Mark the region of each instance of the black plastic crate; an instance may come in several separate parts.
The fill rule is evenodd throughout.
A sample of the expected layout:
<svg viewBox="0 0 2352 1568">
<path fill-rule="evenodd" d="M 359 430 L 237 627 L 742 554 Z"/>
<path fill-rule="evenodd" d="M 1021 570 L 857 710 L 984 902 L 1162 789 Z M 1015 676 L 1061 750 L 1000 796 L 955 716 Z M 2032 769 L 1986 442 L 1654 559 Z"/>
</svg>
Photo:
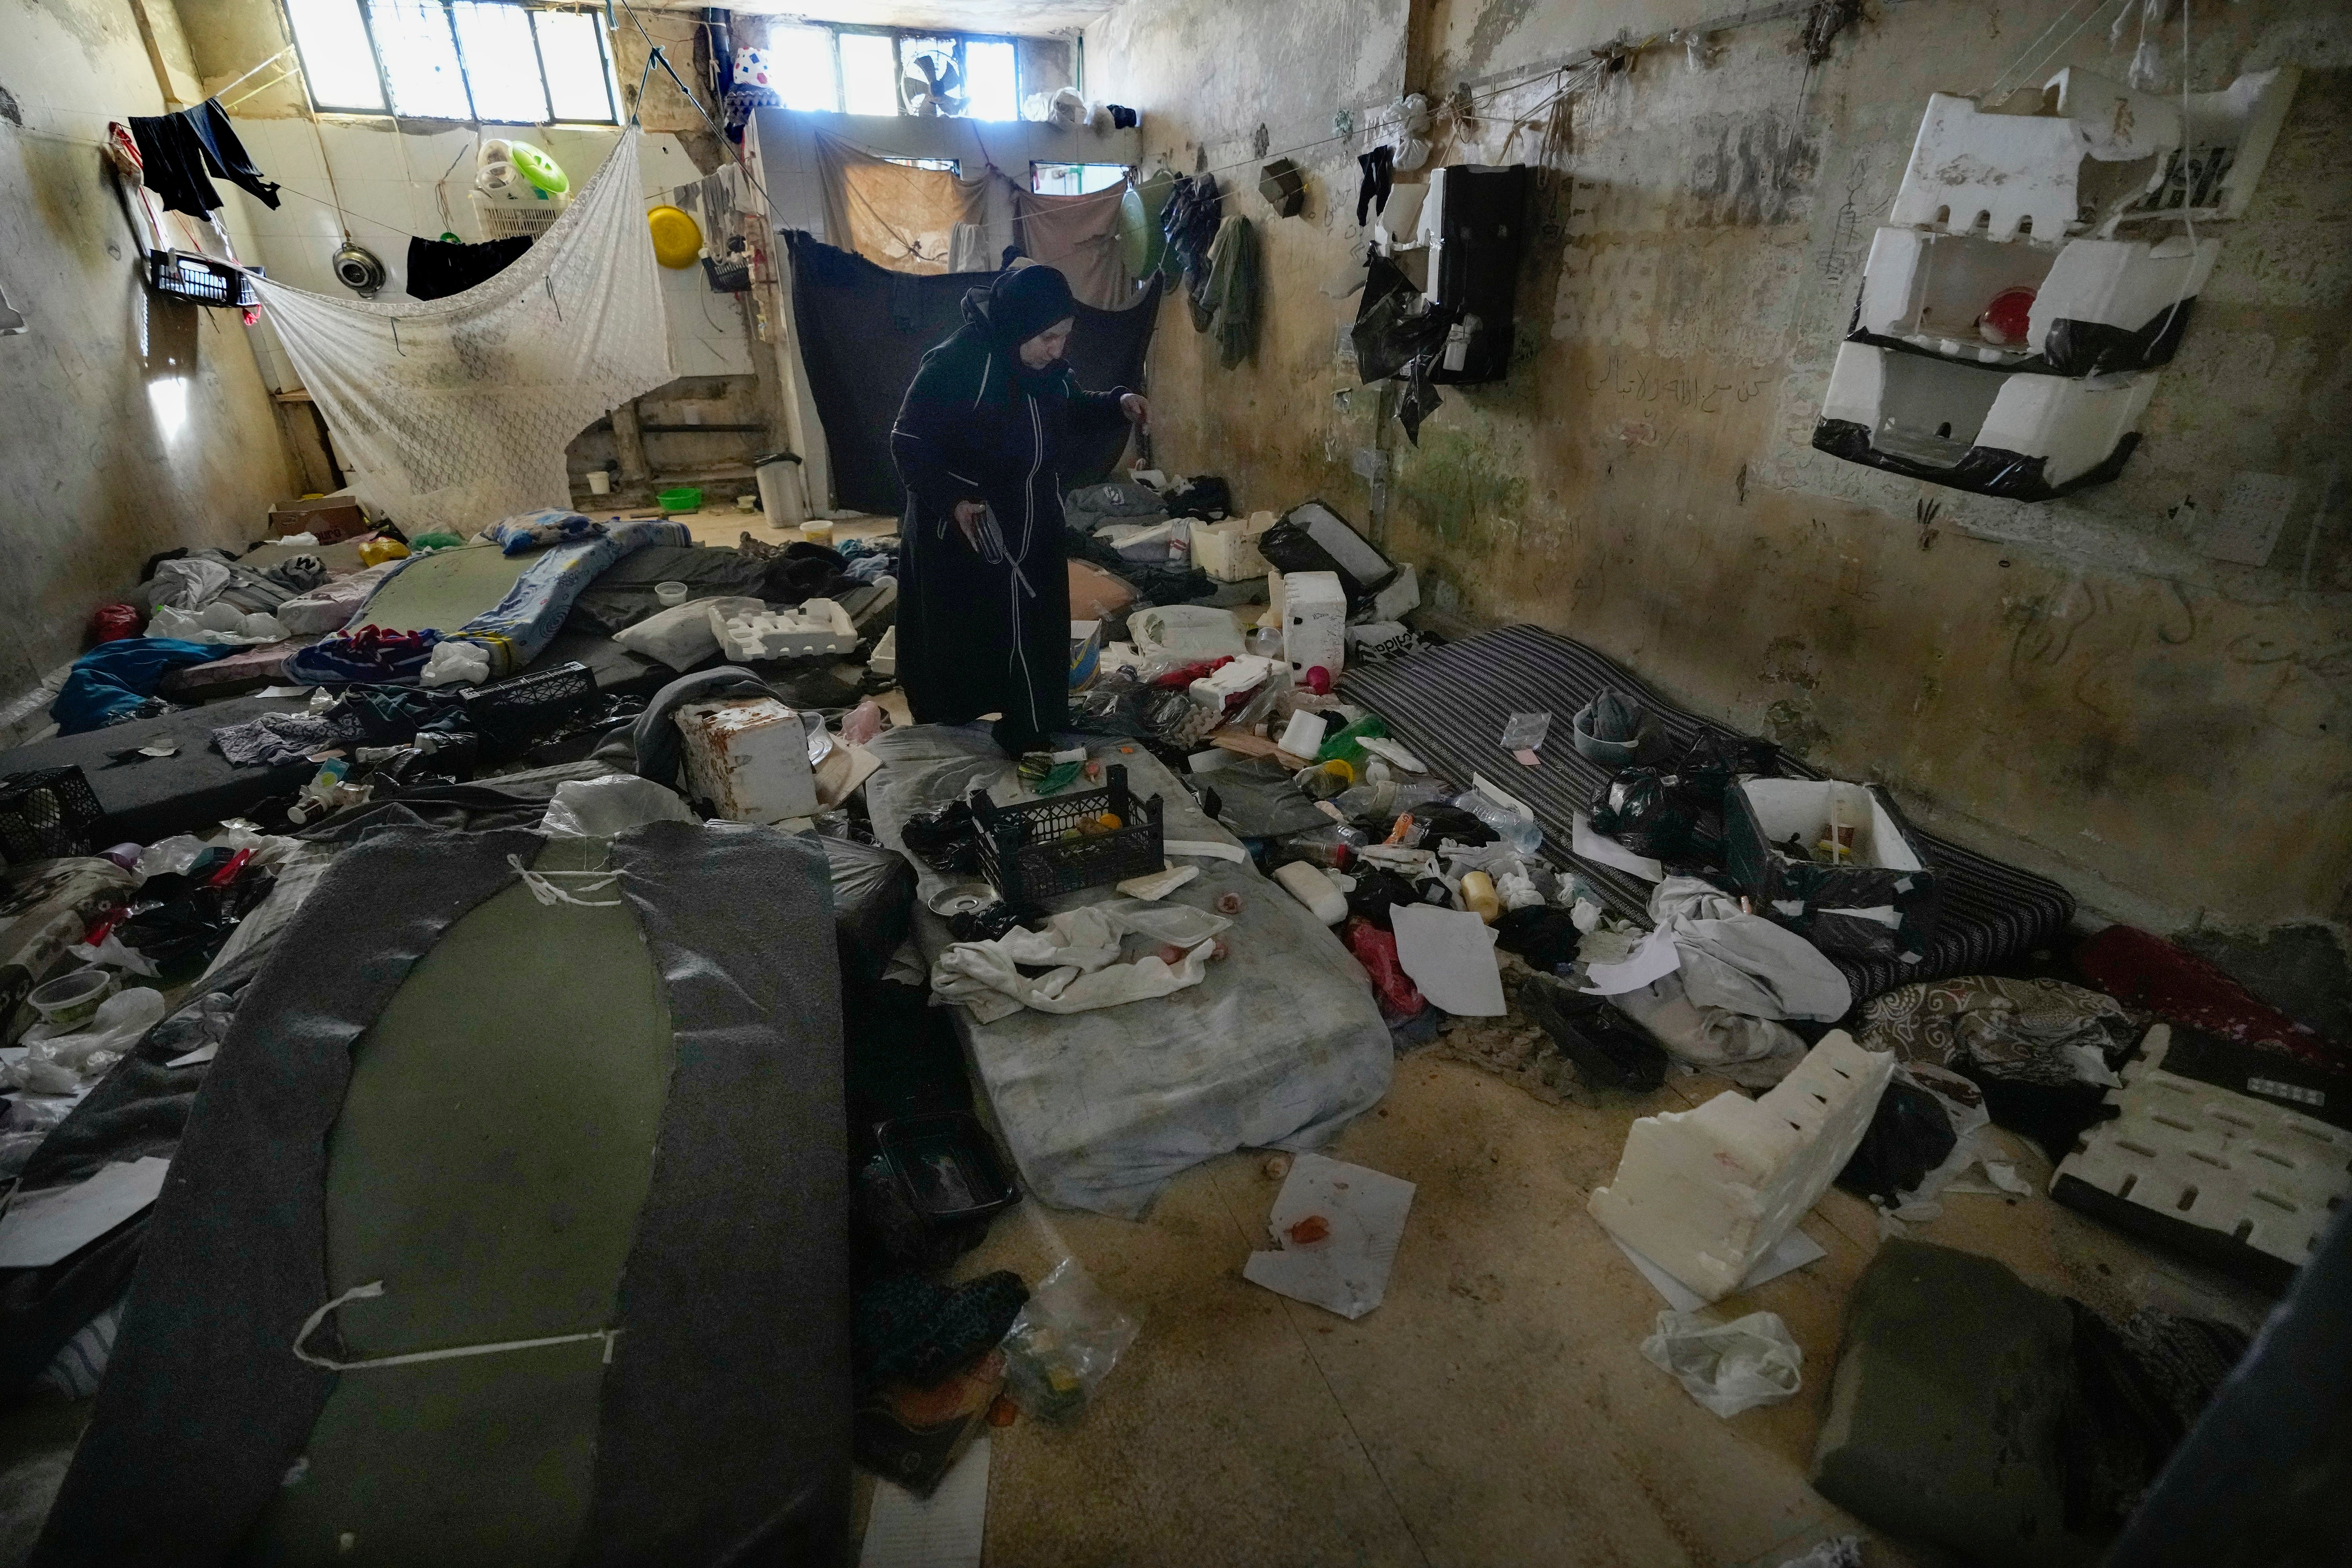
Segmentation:
<svg viewBox="0 0 2352 1568">
<path fill-rule="evenodd" d="M 149 283 L 157 292 L 171 298 L 212 307 L 247 308 L 259 305 L 259 298 L 244 268 L 198 254 L 178 251 L 153 250 L 149 253 Z M 257 267 L 249 269 L 257 274 L 262 270 Z"/>
<path fill-rule="evenodd" d="M 982 872 L 1014 910 L 1034 909 L 1047 898 L 1162 870 L 1165 865 L 1161 800 L 1157 795 L 1139 805 L 1130 794 L 1125 767 L 1112 764 L 1107 771 L 1108 788 L 1002 806 L 995 805 L 982 790 L 973 792 L 970 802 L 979 826 L 979 854 Z M 1118 817 L 1120 826 L 1106 831 L 1080 833 L 1080 824 L 1097 821 L 1107 813 Z"/>
<path fill-rule="evenodd" d="M 0 781 L 0 857 L 12 865 L 60 857 L 87 855 L 92 852 L 90 831 L 105 815 L 93 791 L 79 765 L 17 773 Z"/>
<path fill-rule="evenodd" d="M 600 700 L 593 675 L 583 664 L 574 661 L 542 671 L 518 676 L 478 689 L 464 700 L 467 718 L 486 748 L 495 753 L 509 753 L 595 713 Z"/>
</svg>

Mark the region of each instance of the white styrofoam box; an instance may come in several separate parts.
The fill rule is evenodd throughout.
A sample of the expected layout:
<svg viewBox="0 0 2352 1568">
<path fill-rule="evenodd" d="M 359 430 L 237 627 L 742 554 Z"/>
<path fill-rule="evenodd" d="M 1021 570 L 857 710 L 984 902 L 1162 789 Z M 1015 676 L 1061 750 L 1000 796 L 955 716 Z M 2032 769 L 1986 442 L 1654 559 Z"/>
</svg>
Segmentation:
<svg viewBox="0 0 2352 1568">
<path fill-rule="evenodd" d="M 2192 243 L 2185 237 L 2169 237 L 2157 241 L 2077 239 L 2063 245 L 2036 296 L 2031 317 L 2029 342 L 2038 349 L 2059 321 L 2092 321 L 2133 331 L 2143 329 L 2181 300 L 2196 298 L 2210 277 L 2221 253 L 2221 239 L 2208 237 Z"/>
<path fill-rule="evenodd" d="M 2179 93 L 2147 93 L 2090 70 L 2070 68 L 2051 78 L 2043 95 L 2046 105 L 2075 121 L 2092 158 L 2120 167 L 2114 195 L 2126 200 L 2166 183 L 2171 152 L 2186 144 L 2191 165 L 2223 168 L 2217 189 L 2203 189 L 2192 211 L 2204 217 L 2240 217 L 2267 162 L 2300 78 L 2300 67 L 2286 66 L 2238 77 L 2224 89 L 2188 95 L 2185 108 Z M 2161 160 L 2135 189 L 2127 189 L 2140 160 Z M 2108 192 L 2086 192 L 2102 211 L 2113 210 Z M 2176 210 L 2179 204 L 2167 202 L 2158 210 Z M 2222 149 L 2228 155 L 2217 161 L 2211 154 Z"/>
<path fill-rule="evenodd" d="M 895 624 L 883 633 L 869 658 L 867 668 L 873 674 L 885 679 L 896 679 L 896 627 Z"/>
<path fill-rule="evenodd" d="M 1728 1090 L 1694 1110 L 1642 1118 L 1633 1122 L 1612 1184 L 1592 1192 L 1588 1208 L 1601 1226 L 1710 1302 L 1728 1294 L 1820 1198 L 1866 1132 L 1894 1064 L 1894 1056 L 1864 1050 L 1843 1029 L 1826 1035 L 1780 1084 L 1756 1100 Z"/>
<path fill-rule="evenodd" d="M 2141 330 L 2179 300 L 2199 293 L 2219 256 L 2221 241 L 2073 239 L 2056 247 L 1886 226 L 1876 230 L 1865 268 L 1857 322 L 1864 331 L 1953 357 L 1998 365 L 2018 363 L 2043 351 L 2059 321 L 2097 322 L 2129 331 Z M 2036 291 L 2025 341 L 1998 345 L 1980 335 L 1979 320 L 1997 295 L 2019 286 Z"/>
<path fill-rule="evenodd" d="M 1284 651 L 1294 678 L 1302 679 L 1308 668 L 1322 667 L 1335 682 L 1344 668 L 1347 601 L 1336 572 L 1308 572 L 1290 574 L 1284 578 Z"/>
<path fill-rule="evenodd" d="M 1269 575 L 1270 566 L 1257 549 L 1257 538 L 1276 522 L 1276 513 L 1261 510 L 1244 518 L 1231 518 L 1216 523 L 1193 522 L 1191 534 L 1192 563 L 1218 582 L 1239 582 Z"/>
<path fill-rule="evenodd" d="M 1980 226 L 1995 241 L 2014 238 L 2021 229 L 2043 239 L 2061 238 L 2078 216 L 2077 181 L 2086 147 L 2074 120 L 2061 116 L 1984 112 L 1972 99 L 1938 92 L 1931 95 L 1889 216 L 1893 224 L 1964 233 Z"/>
<path fill-rule="evenodd" d="M 2043 479 L 2050 485 L 2060 485 L 2101 463 L 2136 426 L 2156 387 L 2150 374 L 2105 380 L 2100 384 L 2062 377 L 1998 371 L 1863 343 L 1841 344 L 1823 401 L 1822 418 L 1853 421 L 1871 429 L 1874 447 L 1927 466 L 1951 467 L 1973 446 L 2045 458 Z"/>
<path fill-rule="evenodd" d="M 769 824 L 814 814 L 819 804 L 810 753 L 811 736 L 801 716 L 772 697 L 737 697 L 683 704 L 673 715 L 682 739 L 682 763 L 689 792 L 716 816 L 729 820 Z"/>
<path fill-rule="evenodd" d="M 1808 847 L 1827 837 L 1834 803 L 1838 823 L 1855 826 L 1853 865 L 1916 872 L 1924 868 L 1903 830 L 1867 787 L 1842 781 L 1768 778 L 1744 778 L 1737 784 L 1766 839 L 1778 846 L 1794 836 Z"/>
<path fill-rule="evenodd" d="M 1370 607 L 1370 618 L 1394 622 L 1421 605 L 1421 595 L 1415 569 L 1411 563 L 1399 563 L 1396 569 L 1396 575 L 1374 595 Z"/>
<path fill-rule="evenodd" d="M 1223 712 L 1231 698 L 1251 691 L 1264 682 L 1272 672 L 1274 666 L 1270 659 L 1244 654 L 1209 674 L 1191 683 L 1190 694 L 1200 705 Z"/>
<path fill-rule="evenodd" d="M 835 600 L 811 598 L 795 608 L 726 617 L 713 611 L 713 626 L 723 654 L 730 658 L 785 658 L 846 652 L 855 647 L 858 636 L 846 612 Z"/>
<path fill-rule="evenodd" d="M 2105 1097 L 2119 1114 L 2087 1130 L 2077 1150 L 2060 1163 L 2053 1180 L 2070 1177 L 2176 1221 L 2226 1234 L 2249 1247 L 2298 1267 L 2306 1260 L 2336 1208 L 2352 1194 L 2352 1132 L 2284 1106 L 2164 1070 L 2171 1029 L 2160 1023 L 2150 1029 L 2140 1054 L 2121 1069 L 2125 1085 Z"/>
</svg>

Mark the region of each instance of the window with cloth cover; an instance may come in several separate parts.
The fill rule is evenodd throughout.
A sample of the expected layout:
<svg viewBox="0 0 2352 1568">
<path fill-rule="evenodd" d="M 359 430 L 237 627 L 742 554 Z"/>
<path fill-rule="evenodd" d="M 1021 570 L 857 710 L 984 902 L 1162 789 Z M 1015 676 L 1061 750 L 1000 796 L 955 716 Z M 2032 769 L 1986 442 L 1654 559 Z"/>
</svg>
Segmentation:
<svg viewBox="0 0 2352 1568">
<path fill-rule="evenodd" d="M 313 108 L 322 110 L 520 124 L 618 122 L 607 40 L 601 19 L 593 11 L 514 4 L 509 0 L 284 0 Z"/>
</svg>

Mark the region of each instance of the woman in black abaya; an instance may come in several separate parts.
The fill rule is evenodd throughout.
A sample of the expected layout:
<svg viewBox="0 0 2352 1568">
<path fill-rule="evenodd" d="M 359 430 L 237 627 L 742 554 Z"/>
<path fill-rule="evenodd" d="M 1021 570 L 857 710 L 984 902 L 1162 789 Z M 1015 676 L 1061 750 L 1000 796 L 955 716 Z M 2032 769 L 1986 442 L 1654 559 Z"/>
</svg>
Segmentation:
<svg viewBox="0 0 2352 1568">
<path fill-rule="evenodd" d="M 1066 449 L 1087 431 L 1122 417 L 1140 426 L 1149 414 L 1144 398 L 1123 388 L 1094 394 L 1081 390 L 1064 357 L 1076 309 L 1064 276 L 1034 263 L 1003 274 L 963 300 L 964 326 L 928 353 L 905 398 L 891 436 L 892 451 L 907 494 L 899 563 L 898 673 L 917 722 L 960 723 L 996 712 L 995 739 L 1010 755 L 1038 748 L 1066 725 L 1069 615 L 1060 470 Z"/>
</svg>

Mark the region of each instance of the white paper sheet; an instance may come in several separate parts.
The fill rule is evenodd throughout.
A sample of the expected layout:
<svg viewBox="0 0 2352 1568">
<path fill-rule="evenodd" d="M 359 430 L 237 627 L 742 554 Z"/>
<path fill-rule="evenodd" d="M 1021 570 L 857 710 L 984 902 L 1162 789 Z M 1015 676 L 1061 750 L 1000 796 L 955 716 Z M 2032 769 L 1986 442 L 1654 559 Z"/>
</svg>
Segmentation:
<svg viewBox="0 0 2352 1568">
<path fill-rule="evenodd" d="M 0 1220 L 0 1268 L 47 1267 L 109 1231 L 154 1201 L 170 1164 L 167 1159 L 152 1156 L 135 1162 L 112 1163 L 74 1186 L 20 1196 Z"/>
<path fill-rule="evenodd" d="M 1414 1193 L 1414 1183 L 1310 1152 L 1298 1155 L 1273 1206 L 1269 1222 L 1277 1250 L 1253 1252 L 1244 1268 L 1244 1279 L 1284 1295 L 1323 1308 L 1353 1321 L 1380 1306 Z M 1294 1238 L 1292 1229 L 1319 1216 L 1325 1232 L 1318 1238 Z"/>
<path fill-rule="evenodd" d="M 1587 964 L 1588 994 L 1605 995 L 1620 994 L 1643 988 L 1679 969 L 1679 951 L 1670 933 L 1654 930 L 1622 962 Z"/>
<path fill-rule="evenodd" d="M 990 1438 L 984 1434 L 977 1437 L 927 1500 L 887 1480 L 877 1482 L 860 1555 L 860 1568 L 980 1568 L 983 1546 L 990 1458 Z"/>
<path fill-rule="evenodd" d="M 1801 1230 L 1792 1230 L 1759 1260 L 1736 1289 L 1743 1292 L 1827 1256 L 1824 1248 Z M 1699 1310 L 1706 1302 L 1664 1269 L 1612 1233 L 1610 1237 L 1676 1311 L 1690 1312 Z"/>
<path fill-rule="evenodd" d="M 1638 855 L 1624 846 L 1592 830 L 1586 813 L 1575 812 L 1572 816 L 1571 851 L 1576 857 L 1626 871 L 1654 882 L 1662 879 L 1664 872 L 1663 863 L 1656 859 Z"/>
<path fill-rule="evenodd" d="M 1495 949 L 1496 932 L 1475 913 L 1424 905 L 1398 905 L 1391 911 L 1401 966 L 1430 1003 L 1448 1013 L 1469 1016 L 1501 1016 L 1507 1009 Z"/>
</svg>

